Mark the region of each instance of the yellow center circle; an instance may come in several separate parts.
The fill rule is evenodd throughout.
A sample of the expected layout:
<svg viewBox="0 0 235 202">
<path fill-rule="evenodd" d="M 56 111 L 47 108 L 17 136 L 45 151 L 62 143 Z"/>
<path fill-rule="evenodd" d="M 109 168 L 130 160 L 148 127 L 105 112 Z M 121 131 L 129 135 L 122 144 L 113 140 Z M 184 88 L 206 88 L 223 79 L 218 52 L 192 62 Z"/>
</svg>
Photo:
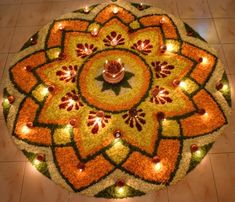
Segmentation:
<svg viewBox="0 0 235 202">
<path fill-rule="evenodd" d="M 151 74 L 150 70 L 148 66 L 140 57 L 129 51 L 125 50 L 107 50 L 98 53 L 89 59 L 84 65 L 79 73 L 78 86 L 83 99 L 85 101 L 90 105 L 102 110 L 116 112 L 128 110 L 135 106 L 139 104 L 146 94 L 149 88 L 151 78 Z M 124 65 L 125 70 L 125 74 L 131 73 L 132 77 L 127 80 L 121 81 L 122 82 L 128 82 L 128 87 L 119 83 L 117 84 L 107 84 L 105 80 L 99 80 L 95 79 L 98 77 L 102 78 L 102 74 L 104 69 L 104 65 L 106 61 L 110 61 L 115 60 L 121 61 Z M 115 94 L 114 90 L 117 86 L 114 85 L 120 85 L 120 93 Z M 110 86 L 104 90 L 103 89 L 104 85 Z"/>
</svg>

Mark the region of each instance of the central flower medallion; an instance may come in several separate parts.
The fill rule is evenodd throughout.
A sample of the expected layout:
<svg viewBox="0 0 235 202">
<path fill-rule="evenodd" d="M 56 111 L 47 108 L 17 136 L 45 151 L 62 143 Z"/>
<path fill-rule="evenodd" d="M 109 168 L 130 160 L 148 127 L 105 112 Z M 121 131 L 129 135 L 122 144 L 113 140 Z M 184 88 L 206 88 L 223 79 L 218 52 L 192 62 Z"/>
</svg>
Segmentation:
<svg viewBox="0 0 235 202">
<path fill-rule="evenodd" d="M 128 110 L 137 105 L 140 101 L 146 94 L 149 88 L 150 84 L 151 72 L 147 64 L 139 57 L 131 52 L 127 50 L 107 50 L 98 53 L 91 57 L 84 65 L 79 73 L 78 84 L 83 100 L 89 104 L 99 109 L 106 111 L 113 111 L 120 112 L 118 111 Z"/>
</svg>

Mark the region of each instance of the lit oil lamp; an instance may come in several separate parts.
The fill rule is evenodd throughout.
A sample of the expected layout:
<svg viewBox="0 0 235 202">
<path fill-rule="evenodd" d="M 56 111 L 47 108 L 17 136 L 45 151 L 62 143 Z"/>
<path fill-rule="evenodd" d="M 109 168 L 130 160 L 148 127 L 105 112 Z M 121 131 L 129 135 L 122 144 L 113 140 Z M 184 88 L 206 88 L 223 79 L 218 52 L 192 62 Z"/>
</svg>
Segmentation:
<svg viewBox="0 0 235 202">
<path fill-rule="evenodd" d="M 58 28 L 61 32 L 62 31 L 64 30 L 64 26 L 60 23 L 59 23 Z"/>
<path fill-rule="evenodd" d="M 160 24 L 162 25 L 167 22 L 166 21 L 166 20 L 163 16 L 160 20 Z"/>
<path fill-rule="evenodd" d="M 116 60 L 112 60 L 110 61 L 106 60 L 105 64 L 104 64 L 103 77 L 106 82 L 113 84 L 119 83 L 124 77 L 125 73 L 125 69 L 123 63 L 122 64 L 121 59 Z"/>
<path fill-rule="evenodd" d="M 85 6 L 84 11 L 83 9 L 84 13 L 88 14 L 90 11 L 89 7 L 87 6 Z"/>
<path fill-rule="evenodd" d="M 114 7 L 113 10 L 113 14 L 116 14 L 114 15 L 118 14 L 119 9 L 117 8 L 119 7 Z"/>
<path fill-rule="evenodd" d="M 97 36 L 98 34 L 98 30 L 99 29 L 95 28 L 91 31 L 91 35 L 93 36 Z"/>
</svg>

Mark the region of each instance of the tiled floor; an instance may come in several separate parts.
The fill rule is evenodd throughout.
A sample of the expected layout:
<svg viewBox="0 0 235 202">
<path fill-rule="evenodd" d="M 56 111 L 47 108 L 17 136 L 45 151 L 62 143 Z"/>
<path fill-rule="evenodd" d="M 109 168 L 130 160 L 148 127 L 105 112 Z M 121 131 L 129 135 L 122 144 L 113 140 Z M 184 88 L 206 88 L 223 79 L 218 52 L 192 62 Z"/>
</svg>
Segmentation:
<svg viewBox="0 0 235 202">
<path fill-rule="evenodd" d="M 195 202 L 235 202 L 235 125 L 235 109 L 233 104 L 232 120 L 230 125 L 226 130 L 224 136 L 220 137 L 209 154 L 198 167 L 181 182 L 176 185 L 162 191 L 152 193 L 140 198 L 123 200 L 123 202 Z M 76 194 L 70 194 L 34 170 L 30 164 L 26 162 L 25 157 L 16 148 L 12 142 L 5 126 L 2 115 L 2 109 L 0 105 L 0 201 L 3 202 L 61 202 L 103 202 L 108 200 L 101 200 L 79 196 Z M 149 3 L 164 9 L 173 14 L 181 18 L 195 28 L 218 52 L 228 74 L 233 89 L 235 89 L 235 25 L 235 0 L 141 0 L 144 2 Z M 40 27 L 48 22 L 55 17 L 60 15 L 66 12 L 74 10 L 87 4 L 93 4 L 99 0 L 86 0 L 86 1 L 74 0 L 0 0 L 0 92 L 5 84 L 11 59 L 26 39 L 36 31 Z M 232 91 L 233 103 L 235 100 L 235 93 Z"/>
</svg>

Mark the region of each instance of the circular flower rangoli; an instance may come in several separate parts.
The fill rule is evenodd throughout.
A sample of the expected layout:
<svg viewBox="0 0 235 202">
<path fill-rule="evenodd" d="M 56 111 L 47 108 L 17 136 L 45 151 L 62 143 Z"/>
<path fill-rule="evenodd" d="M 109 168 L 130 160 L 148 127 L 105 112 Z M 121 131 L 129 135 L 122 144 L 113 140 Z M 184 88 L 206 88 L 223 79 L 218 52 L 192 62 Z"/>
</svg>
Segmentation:
<svg viewBox="0 0 235 202">
<path fill-rule="evenodd" d="M 4 99 L 3 103 L 4 115 L 15 142 L 37 169 L 49 178 L 69 190 L 90 196 L 110 198 L 120 198 L 138 196 L 150 191 L 163 188 L 180 180 L 199 163 L 206 154 L 227 123 L 231 103 L 229 85 L 221 63 L 215 53 L 201 37 L 187 25 L 178 19 L 156 8 L 140 4 L 119 1 L 109 4 L 102 4 L 79 10 L 57 19 L 43 28 L 28 41 L 17 55 L 10 69 L 9 85 L 4 90 Z"/>
</svg>

